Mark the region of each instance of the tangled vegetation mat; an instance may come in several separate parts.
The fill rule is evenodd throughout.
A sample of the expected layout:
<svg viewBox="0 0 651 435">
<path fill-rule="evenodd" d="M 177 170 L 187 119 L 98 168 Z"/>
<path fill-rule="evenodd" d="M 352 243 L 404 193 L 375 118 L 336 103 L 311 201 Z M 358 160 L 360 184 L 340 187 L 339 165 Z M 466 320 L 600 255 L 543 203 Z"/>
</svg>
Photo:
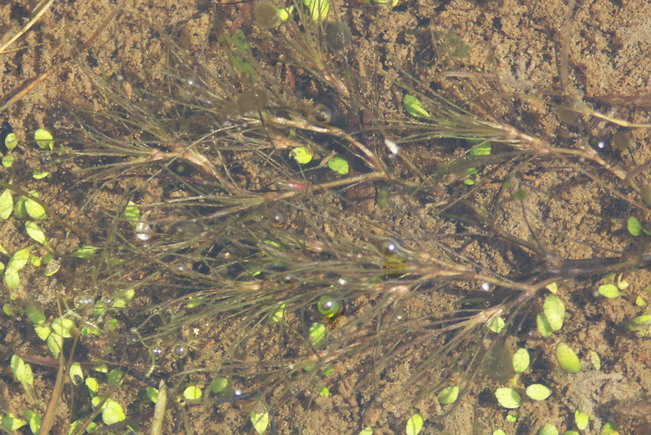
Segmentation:
<svg viewBox="0 0 651 435">
<path fill-rule="evenodd" d="M 1 112 L 0 247 L 2 282 L 0 405 L 3 431 L 19 433 L 272 433 L 336 434 L 442 433 L 639 434 L 651 432 L 651 272 L 651 5 L 646 1 L 387 0 L 310 0 L 277 2 L 15 0 L 0 5 Z"/>
</svg>

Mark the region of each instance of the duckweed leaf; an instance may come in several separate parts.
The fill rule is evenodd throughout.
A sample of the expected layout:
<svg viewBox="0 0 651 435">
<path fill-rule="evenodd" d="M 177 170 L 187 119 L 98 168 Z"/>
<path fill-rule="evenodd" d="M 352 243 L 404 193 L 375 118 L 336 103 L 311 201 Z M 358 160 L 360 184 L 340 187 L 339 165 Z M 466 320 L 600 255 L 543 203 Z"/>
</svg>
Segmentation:
<svg viewBox="0 0 651 435">
<path fill-rule="evenodd" d="M 24 226 L 28 236 L 37 242 L 47 247 L 47 242 L 45 234 L 38 224 L 32 221 L 27 221 Z"/>
<path fill-rule="evenodd" d="M 220 377 L 218 377 L 213 380 L 211 384 L 211 392 L 216 394 L 221 392 L 228 386 L 228 382 L 226 378 Z"/>
<path fill-rule="evenodd" d="M 445 405 L 454 403 L 457 399 L 459 394 L 459 387 L 455 385 L 446 388 L 441 391 L 437 396 L 438 401 L 441 405 Z"/>
<path fill-rule="evenodd" d="M 72 330 L 75 326 L 73 321 L 69 319 L 60 317 L 55 319 L 54 319 L 51 325 L 51 328 L 53 332 L 65 338 L 69 338 L 72 337 Z"/>
<path fill-rule="evenodd" d="M 186 388 L 183 393 L 183 396 L 186 400 L 191 401 L 198 401 L 202 396 L 202 391 L 198 386 L 194 385 L 193 385 Z"/>
<path fill-rule="evenodd" d="M 539 430 L 536 435 L 558 435 L 559 433 L 558 429 L 552 424 L 547 423 L 549 424 L 544 424 Z"/>
<path fill-rule="evenodd" d="M 422 429 L 423 425 L 423 418 L 419 413 L 414 414 L 408 419 L 406 427 L 406 435 L 415 435 L 419 434 Z"/>
<path fill-rule="evenodd" d="M 529 354 L 527 350 L 523 348 L 519 348 L 514 354 L 512 360 L 513 368 L 516 373 L 521 373 L 525 371 L 529 366 L 530 362 L 530 358 Z"/>
<path fill-rule="evenodd" d="M 45 315 L 42 310 L 33 304 L 29 304 L 26 309 L 26 314 L 28 318 L 33 324 L 37 325 L 41 325 L 45 323 L 46 319 Z"/>
<path fill-rule="evenodd" d="M 68 369 L 69 375 L 71 380 L 74 385 L 79 385 L 83 382 L 84 378 L 83 370 L 82 369 L 80 364 L 76 362 L 72 364 L 71 363 L 69 370 Z"/>
<path fill-rule="evenodd" d="M 33 219 L 38 220 L 46 220 L 47 216 L 45 209 L 41 205 L 35 201 L 29 198 L 25 198 L 24 206 L 26 211 L 27 215 Z"/>
<path fill-rule="evenodd" d="M 577 355 L 571 347 L 565 343 L 558 343 L 556 350 L 556 354 L 557 360 L 562 369 L 570 373 L 577 373 L 581 370 L 581 366 L 580 361 Z"/>
<path fill-rule="evenodd" d="M 46 343 L 51 353 L 55 359 L 57 359 L 62 349 L 63 345 L 63 340 L 64 340 L 62 336 L 56 333 L 52 332 L 47 336 Z"/>
<path fill-rule="evenodd" d="M 576 410 L 574 415 L 575 417 L 575 423 L 578 429 L 582 431 L 586 429 L 587 429 L 589 421 L 589 416 L 587 413 L 583 412 L 580 410 Z"/>
<path fill-rule="evenodd" d="M 314 323 L 310 326 L 309 333 L 309 340 L 313 347 L 317 347 L 322 344 L 325 338 L 326 334 L 326 330 L 325 326 L 321 323 Z"/>
<path fill-rule="evenodd" d="M 0 193 L 0 218 L 4 220 L 8 219 L 11 215 L 14 205 L 12 193 L 9 189 L 5 189 L 1 195 Z"/>
<path fill-rule="evenodd" d="M 40 128 L 34 132 L 34 138 L 37 144 L 40 148 L 54 150 L 54 143 L 52 134 L 48 131 L 44 129 Z"/>
<path fill-rule="evenodd" d="M 5 412 L 6 415 L 2 418 L 2 427 L 9 431 L 15 431 L 26 425 L 27 423 L 26 421 L 16 417 L 12 414 L 6 411 Z"/>
<path fill-rule="evenodd" d="M 299 164 L 306 164 L 312 161 L 314 154 L 312 150 L 307 147 L 296 147 L 290 151 L 290 156 L 294 158 Z"/>
<path fill-rule="evenodd" d="M 111 425 L 126 420 L 126 415 L 124 410 L 120 403 L 112 399 L 108 398 L 104 402 L 102 406 L 102 421 L 107 425 Z M 103 398 L 96 396 L 92 400 L 93 406 L 99 406 Z"/>
<path fill-rule="evenodd" d="M 499 404 L 503 407 L 509 409 L 514 409 L 519 408 L 522 400 L 520 395 L 513 389 L 503 387 L 499 388 L 495 391 L 495 396 Z"/>
<path fill-rule="evenodd" d="M 539 401 L 545 400 L 552 394 L 552 390 L 542 384 L 532 384 L 527 387 L 525 392 L 527 396 L 534 400 Z"/>
<path fill-rule="evenodd" d="M 561 329 L 563 324 L 565 311 L 565 306 L 561 299 L 553 295 L 549 295 L 545 297 L 543 308 L 544 314 L 547 321 L 549 325 L 553 331 L 557 331 Z"/>
<path fill-rule="evenodd" d="M 546 338 L 552 335 L 553 331 L 547 319 L 544 314 L 540 313 L 539 313 L 536 318 L 537 328 L 542 337 Z"/>
<path fill-rule="evenodd" d="M 642 226 L 640 222 L 637 218 L 633 217 L 629 217 L 627 221 L 627 228 L 630 234 L 636 237 L 640 235 L 642 230 Z"/>
<path fill-rule="evenodd" d="M 348 162 L 344 158 L 336 156 L 328 161 L 328 167 L 332 170 L 342 175 L 345 175 L 349 173 L 349 166 Z"/>
<path fill-rule="evenodd" d="M 623 294 L 618 287 L 614 284 L 606 284 L 599 286 L 598 291 L 600 295 L 609 299 L 613 299 L 618 297 Z"/>
<path fill-rule="evenodd" d="M 10 151 L 16 148 L 18 144 L 17 136 L 13 133 L 9 133 L 5 138 L 5 147 Z"/>
</svg>

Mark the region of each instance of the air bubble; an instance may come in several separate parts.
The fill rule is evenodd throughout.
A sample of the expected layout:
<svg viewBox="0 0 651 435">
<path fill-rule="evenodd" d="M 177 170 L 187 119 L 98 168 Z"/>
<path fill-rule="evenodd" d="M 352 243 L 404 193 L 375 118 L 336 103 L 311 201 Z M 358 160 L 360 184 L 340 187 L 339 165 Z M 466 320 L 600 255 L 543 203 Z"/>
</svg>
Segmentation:
<svg viewBox="0 0 651 435">
<path fill-rule="evenodd" d="M 187 346 L 183 343 L 177 343 L 173 346 L 172 350 L 172 354 L 177 358 L 183 358 L 188 355 L 188 351 Z"/>
<path fill-rule="evenodd" d="M 89 295 L 78 295 L 74 297 L 73 301 L 75 308 L 83 310 L 85 310 L 89 309 L 93 307 L 95 303 L 95 299 L 93 296 Z"/>
<path fill-rule="evenodd" d="M 490 292 L 493 290 L 494 286 L 494 285 L 488 282 L 482 282 L 480 286 L 483 292 Z"/>
</svg>

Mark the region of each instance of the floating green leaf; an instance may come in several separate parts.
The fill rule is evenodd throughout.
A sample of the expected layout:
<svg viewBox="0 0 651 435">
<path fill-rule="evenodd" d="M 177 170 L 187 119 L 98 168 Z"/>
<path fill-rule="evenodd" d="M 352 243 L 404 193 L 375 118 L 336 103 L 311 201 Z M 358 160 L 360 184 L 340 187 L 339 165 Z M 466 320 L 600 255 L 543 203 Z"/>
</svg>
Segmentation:
<svg viewBox="0 0 651 435">
<path fill-rule="evenodd" d="M 363 429 L 357 434 L 360 435 L 373 435 L 373 430 L 371 427 L 367 427 Z"/>
<path fill-rule="evenodd" d="M 183 396 L 186 400 L 191 401 L 197 401 L 201 399 L 202 395 L 202 391 L 199 387 L 195 385 L 192 385 L 188 387 L 183 391 Z"/>
<path fill-rule="evenodd" d="M 307 7 L 311 17 L 314 22 L 321 22 L 325 20 L 329 12 L 330 8 L 330 0 L 303 0 L 303 4 Z"/>
<path fill-rule="evenodd" d="M 212 381 L 211 386 L 211 392 L 216 394 L 221 392 L 228 386 L 228 382 L 226 378 L 221 377 L 217 377 Z"/>
<path fill-rule="evenodd" d="M 9 133 L 5 138 L 5 147 L 10 151 L 16 148 L 18 144 L 17 136 L 13 133 Z"/>
<path fill-rule="evenodd" d="M 559 432 L 557 428 L 552 424 L 544 424 L 539 430 L 536 435 L 559 435 Z"/>
<path fill-rule="evenodd" d="M 599 285 L 598 292 L 600 295 L 609 299 L 613 299 L 618 297 L 622 295 L 623 294 L 618 287 L 614 284 L 605 284 L 600 286 Z"/>
<path fill-rule="evenodd" d="M 124 377 L 125 373 L 121 370 L 116 368 L 111 370 L 110 370 L 107 376 L 107 382 L 109 386 L 114 388 L 122 384 Z"/>
<path fill-rule="evenodd" d="M 636 237 L 640 235 L 642 230 L 642 226 L 640 222 L 637 218 L 633 217 L 629 217 L 627 221 L 627 228 L 630 234 Z"/>
<path fill-rule="evenodd" d="M 25 198 L 24 205 L 25 210 L 28 216 L 36 220 L 46 220 L 47 216 L 45 209 L 37 202 L 29 198 Z M 29 193 L 36 198 L 37 194 L 34 192 Z"/>
<path fill-rule="evenodd" d="M 310 148 L 302 146 L 304 147 L 296 147 L 290 151 L 290 156 L 294 158 L 299 164 L 306 164 L 312 161 L 314 154 Z"/>
<path fill-rule="evenodd" d="M 519 407 L 522 401 L 521 397 L 514 389 L 508 388 L 503 387 L 499 388 L 495 391 L 495 396 L 499 404 L 503 407 L 509 409 L 515 409 Z"/>
<path fill-rule="evenodd" d="M 28 318 L 33 324 L 38 325 L 45 323 L 46 319 L 45 315 L 41 309 L 37 306 L 33 304 L 29 304 L 26 309 L 26 314 Z"/>
<path fill-rule="evenodd" d="M 61 336 L 65 338 L 69 338 L 73 335 L 72 331 L 75 325 L 73 321 L 67 318 L 60 317 L 53 320 L 51 327 L 52 331 Z"/>
<path fill-rule="evenodd" d="M 14 374 L 19 382 L 24 385 L 33 386 L 33 374 L 30 365 L 25 363 L 23 359 L 19 355 L 14 354 L 11 359 L 11 368 Z"/>
<path fill-rule="evenodd" d="M 102 405 L 102 420 L 106 425 L 110 425 L 118 423 L 126 419 L 126 415 L 124 410 L 120 403 L 110 398 L 107 398 Z M 103 398 L 96 396 L 91 401 L 94 407 L 99 406 L 102 402 Z"/>
<path fill-rule="evenodd" d="M 46 171 L 40 171 L 34 170 L 32 173 L 32 177 L 37 180 L 40 180 L 45 178 L 50 175 L 50 172 Z"/>
<path fill-rule="evenodd" d="M 274 311 L 271 317 L 271 322 L 276 323 L 281 322 L 283 319 L 285 314 L 286 308 L 286 304 L 283 303 Z"/>
<path fill-rule="evenodd" d="M 587 429 L 589 422 L 589 416 L 587 413 L 583 412 L 580 410 L 576 410 L 574 415 L 575 417 L 575 423 L 578 429 L 583 431 Z"/>
<path fill-rule="evenodd" d="M 5 410 L 5 415 L 2 419 L 2 427 L 9 431 L 15 431 L 26 425 L 27 421 L 21 419 L 16 417 L 12 414 L 6 411 Z"/>
<path fill-rule="evenodd" d="M 523 348 L 519 348 L 513 355 L 512 362 L 515 373 L 521 373 L 525 371 L 529 366 L 530 362 L 530 358 L 529 354 L 527 350 Z"/>
<path fill-rule="evenodd" d="M 266 430 L 268 426 L 269 422 L 269 414 L 264 405 L 260 402 L 257 402 L 249 414 L 250 420 L 255 431 L 260 435 L 262 435 Z"/>
<path fill-rule="evenodd" d="M 553 295 L 549 295 L 545 297 L 543 308 L 544 314 L 547 321 L 549 325 L 553 331 L 557 331 L 561 329 L 563 324 L 565 312 L 565 306 L 561 299 Z"/>
<path fill-rule="evenodd" d="M 326 317 L 330 318 L 333 317 L 339 313 L 341 309 L 341 306 L 337 300 L 333 297 L 329 295 L 322 295 L 319 299 L 317 303 L 317 308 L 320 313 Z"/>
<path fill-rule="evenodd" d="M 326 336 L 326 330 L 325 326 L 321 323 L 314 323 L 310 326 L 309 333 L 309 340 L 313 347 L 317 347 L 322 344 Z"/>
<path fill-rule="evenodd" d="M 74 362 L 76 363 L 71 364 L 69 369 L 68 372 L 71 380 L 74 385 L 79 385 L 83 382 L 84 378 L 84 376 L 83 371 L 81 366 L 78 362 Z"/>
<path fill-rule="evenodd" d="M 552 335 L 553 331 L 547 319 L 544 314 L 540 313 L 536 316 L 536 321 L 538 330 L 542 337 L 546 338 Z"/>
<path fill-rule="evenodd" d="M 6 168 L 10 168 L 13 164 L 15 160 L 15 159 L 14 155 L 9 154 L 11 155 L 6 155 L 2 157 L 2 166 Z"/>
<path fill-rule="evenodd" d="M 425 110 L 420 101 L 417 97 L 407 94 L 403 98 L 403 103 L 408 113 L 412 116 L 420 118 L 431 118 L 431 115 Z"/>
<path fill-rule="evenodd" d="M 135 225 L 139 222 L 141 214 L 139 207 L 133 202 L 129 201 L 124 211 L 124 216 L 127 221 Z"/>
<path fill-rule="evenodd" d="M 38 224 L 32 221 L 27 221 L 24 226 L 28 236 L 37 242 L 45 246 L 48 246 L 45 234 Z"/>
<path fill-rule="evenodd" d="M 580 361 L 577 355 L 571 347 L 565 343 L 558 343 L 556 350 L 556 354 L 557 360 L 560 366 L 566 371 L 570 373 L 577 373 L 581 370 L 581 366 Z"/>
<path fill-rule="evenodd" d="M 500 333 L 505 326 L 505 322 L 503 318 L 500 316 L 499 317 L 493 318 L 489 320 L 486 324 L 486 327 L 490 330 L 496 333 Z"/>
<path fill-rule="evenodd" d="M 9 189 L 5 189 L 1 195 L 0 193 L 0 218 L 4 220 L 8 219 L 11 215 L 14 205 L 12 193 Z"/>
<path fill-rule="evenodd" d="M 26 410 L 24 414 L 29 423 L 30 429 L 31 430 L 33 434 L 38 434 L 42 423 L 40 415 L 36 412 L 31 410 Z"/>
<path fill-rule="evenodd" d="M 97 379 L 93 377 L 88 377 L 84 382 L 88 390 L 91 397 L 95 397 L 99 390 L 99 383 Z"/>
<path fill-rule="evenodd" d="M 332 170 L 342 175 L 345 175 L 349 173 L 349 166 L 348 161 L 341 157 L 337 156 L 328 161 L 328 167 Z"/>
<path fill-rule="evenodd" d="M 455 385 L 454 386 L 450 386 L 442 390 L 437 396 L 438 401 L 441 405 L 445 405 L 454 403 L 457 399 L 459 394 L 459 387 Z"/>
<path fill-rule="evenodd" d="M 420 414 L 416 413 L 411 416 L 408 420 L 406 426 L 406 435 L 415 435 L 419 434 L 422 429 L 423 425 L 423 419 Z"/>
<path fill-rule="evenodd" d="M 552 390 L 542 384 L 532 384 L 527 387 L 525 392 L 527 396 L 534 400 L 539 401 L 545 400 L 552 394 Z"/>
<path fill-rule="evenodd" d="M 64 338 L 60 335 L 56 333 L 52 332 L 47 336 L 46 343 L 51 353 L 56 360 L 61 352 L 63 346 L 63 342 Z"/>
<path fill-rule="evenodd" d="M 38 128 L 34 133 L 34 138 L 37 144 L 40 148 L 54 150 L 54 143 L 52 134 L 48 131 L 44 129 Z"/>
</svg>

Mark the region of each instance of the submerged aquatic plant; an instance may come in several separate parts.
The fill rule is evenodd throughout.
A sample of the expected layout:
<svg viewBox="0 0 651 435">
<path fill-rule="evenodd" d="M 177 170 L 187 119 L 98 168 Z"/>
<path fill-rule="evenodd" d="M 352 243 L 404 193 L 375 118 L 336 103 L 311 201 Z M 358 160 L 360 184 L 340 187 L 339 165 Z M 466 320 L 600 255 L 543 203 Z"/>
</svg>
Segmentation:
<svg viewBox="0 0 651 435">
<path fill-rule="evenodd" d="M 336 1 L 294 5 L 294 13 L 283 22 L 267 1 L 254 8 L 255 23 L 212 38 L 210 63 L 200 60 L 168 39 L 169 53 L 165 72 L 148 70 L 147 85 L 138 91 L 86 70 L 88 76 L 108 103 L 106 111 L 76 113 L 85 130 L 71 138 L 72 150 L 62 157 L 74 159 L 93 192 L 86 200 L 89 208 L 103 193 L 117 199 L 103 211 L 101 230 L 71 253 L 93 251 L 74 266 L 91 278 L 83 282 L 83 299 L 65 312 L 80 326 L 70 358 L 87 357 L 128 369 L 129 379 L 121 385 L 107 381 L 106 404 L 122 385 L 150 392 L 164 379 L 168 393 L 178 398 L 167 403 L 183 421 L 193 407 L 208 405 L 242 410 L 239 423 L 263 432 L 270 427 L 295 428 L 305 424 L 311 405 L 332 390 L 349 402 L 353 423 L 342 432 L 373 426 L 403 426 L 407 415 L 414 434 L 427 422 L 444 420 L 458 405 L 489 390 L 503 408 L 527 407 L 523 386 L 512 380 L 530 366 L 529 354 L 516 365 L 511 349 L 529 350 L 538 361 L 553 353 L 534 335 L 536 315 L 543 312 L 550 334 L 562 334 L 570 321 L 564 317 L 569 300 L 590 297 L 562 283 L 610 271 L 634 271 L 651 263 L 651 255 L 625 232 L 612 233 L 606 246 L 589 234 L 622 223 L 631 211 L 648 212 L 637 167 L 627 160 L 606 159 L 590 143 L 602 131 L 592 121 L 642 128 L 583 105 L 577 95 L 475 70 L 441 70 L 428 74 L 419 63 L 379 75 L 369 73 L 381 64 L 371 53 L 355 53 L 352 34 Z M 549 134 L 547 128 L 514 116 L 515 106 L 529 101 L 575 114 L 582 127 L 571 130 L 558 120 L 555 127 L 568 130 L 563 138 Z M 600 191 L 603 207 L 626 206 L 612 217 L 590 210 L 579 224 L 560 211 L 582 206 L 571 190 Z M 559 365 L 572 375 L 582 369 L 575 342 L 555 345 Z M 526 382 L 528 398 L 548 404 L 554 375 Z M 106 406 L 94 402 L 95 413 L 84 417 L 86 426 Z M 303 418 L 278 417 L 273 411 L 283 408 Z M 367 64 L 359 75 L 353 62 L 356 54 Z M 564 297 L 545 294 L 558 282 Z M 128 407 L 145 407 L 133 397 Z"/>
</svg>

